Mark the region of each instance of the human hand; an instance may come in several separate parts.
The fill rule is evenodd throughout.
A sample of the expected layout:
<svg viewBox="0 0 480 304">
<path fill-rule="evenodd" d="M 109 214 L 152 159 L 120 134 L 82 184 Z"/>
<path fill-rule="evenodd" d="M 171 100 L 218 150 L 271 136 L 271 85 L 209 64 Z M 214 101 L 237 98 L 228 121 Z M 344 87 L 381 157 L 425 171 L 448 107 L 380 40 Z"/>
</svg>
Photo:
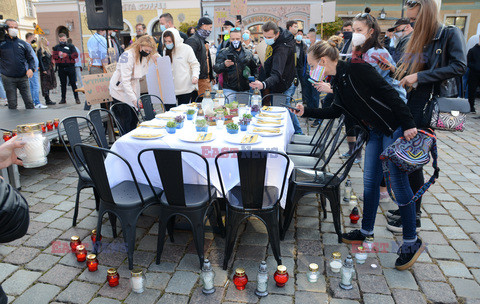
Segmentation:
<svg viewBox="0 0 480 304">
<path fill-rule="evenodd" d="M 317 82 L 313 84 L 312 85 L 318 90 L 316 91 L 328 93 L 333 93 L 333 90 L 331 88 L 331 84 L 326 82 L 320 81 L 321 82 Z"/>
<path fill-rule="evenodd" d="M 297 109 L 299 110 L 297 111 L 295 111 L 291 109 L 289 109 L 292 113 L 300 117 L 304 114 L 304 107 L 302 103 L 297 103 L 296 108 Z"/>
<path fill-rule="evenodd" d="M 58 55 L 61 59 L 62 58 L 64 57 L 64 53 L 60 51 L 59 50 Z"/>
<path fill-rule="evenodd" d="M 417 128 L 412 128 L 404 131 L 404 136 L 407 141 L 409 141 L 414 138 L 417 134 Z"/>
<path fill-rule="evenodd" d="M 254 89 L 264 89 L 263 87 L 263 83 L 257 80 L 255 81 L 250 83 L 249 86 Z"/>
<path fill-rule="evenodd" d="M 413 86 L 414 84 L 418 82 L 418 75 L 419 74 L 416 73 L 406 76 L 400 81 L 400 85 L 403 87 L 409 86 Z"/>
<path fill-rule="evenodd" d="M 28 71 L 27 69 L 26 75 L 28 78 L 32 78 L 33 77 L 33 73 L 34 73 L 30 68 Z"/>
<path fill-rule="evenodd" d="M 22 161 L 18 159 L 16 154 L 14 150 L 15 149 L 23 147 L 26 144 L 23 142 L 18 140 L 16 136 L 1 145 L 0 146 L 0 169 L 2 169 L 8 167 L 13 164 L 22 165 L 23 165 Z"/>
<path fill-rule="evenodd" d="M 227 59 L 224 63 L 226 67 L 229 67 L 235 64 L 232 60 Z"/>
<path fill-rule="evenodd" d="M 47 72 L 45 71 L 43 71 L 43 74 L 47 74 Z"/>
<path fill-rule="evenodd" d="M 193 77 L 192 80 L 192 84 L 198 84 L 198 78 L 197 77 Z"/>
</svg>

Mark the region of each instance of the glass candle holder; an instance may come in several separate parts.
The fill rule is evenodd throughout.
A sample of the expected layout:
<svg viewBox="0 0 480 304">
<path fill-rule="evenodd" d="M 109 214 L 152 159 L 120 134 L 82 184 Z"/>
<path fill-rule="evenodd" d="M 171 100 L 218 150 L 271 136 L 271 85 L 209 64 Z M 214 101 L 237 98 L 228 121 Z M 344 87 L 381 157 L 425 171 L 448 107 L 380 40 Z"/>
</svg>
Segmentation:
<svg viewBox="0 0 480 304">
<path fill-rule="evenodd" d="M 93 229 L 91 233 L 91 239 L 94 245 L 96 241 L 101 241 L 102 237 L 101 235 L 97 234 L 97 233 L 96 229 Z"/>
<path fill-rule="evenodd" d="M 40 123 L 39 125 L 41 129 L 42 133 L 46 133 L 46 127 L 45 123 Z"/>
<path fill-rule="evenodd" d="M 12 134 L 10 132 L 6 131 L 7 132 L 3 132 L 3 139 L 5 142 L 11 139 L 12 138 Z"/>
<path fill-rule="evenodd" d="M 313 263 L 312 262 L 309 266 L 309 270 L 307 273 L 307 278 L 309 282 L 314 283 L 318 281 L 319 273 L 318 268 L 319 268 L 317 264 Z"/>
<path fill-rule="evenodd" d="M 366 251 L 367 254 L 373 252 L 374 252 L 375 248 L 374 247 L 374 238 L 371 236 L 367 236 L 364 241 L 362 245 Z"/>
<path fill-rule="evenodd" d="M 28 124 L 26 125 L 21 125 L 17 126 L 18 134 L 18 140 L 25 142 L 24 146 L 20 148 L 16 148 L 15 152 L 19 158 L 23 160 L 23 166 L 26 168 L 33 168 L 42 166 L 47 164 L 47 155 L 49 151 L 49 142 L 45 136 L 43 136 L 39 124 Z"/>
<path fill-rule="evenodd" d="M 86 250 L 84 245 L 78 245 L 76 248 L 76 257 L 78 262 L 85 262 L 87 254 L 87 250 Z"/>
<path fill-rule="evenodd" d="M 347 203 L 349 202 L 351 196 L 352 188 L 351 182 L 348 178 L 345 184 L 344 193 L 343 201 Z"/>
<path fill-rule="evenodd" d="M 57 128 L 58 130 L 59 121 L 58 117 L 57 119 L 56 117 L 53 122 L 53 124 L 56 130 Z"/>
<path fill-rule="evenodd" d="M 53 122 L 52 120 L 48 120 L 46 124 L 47 131 L 52 131 L 54 128 Z"/>
<path fill-rule="evenodd" d="M 119 285 L 119 281 L 120 277 L 116 269 L 112 268 L 111 268 L 107 270 L 107 280 L 110 287 L 114 287 L 118 285 Z"/>
<path fill-rule="evenodd" d="M 248 278 L 243 268 L 237 268 L 233 277 L 233 282 L 235 286 L 238 290 L 244 290 L 246 285 L 248 282 Z"/>
<path fill-rule="evenodd" d="M 17 129 L 13 129 L 12 132 L 12 137 L 16 136 L 18 132 L 17 133 Z"/>
<path fill-rule="evenodd" d="M 284 287 L 287 282 L 289 278 L 289 275 L 288 275 L 286 266 L 282 265 L 278 265 L 276 272 L 274 274 L 274 279 L 276 283 L 277 287 Z"/>
<path fill-rule="evenodd" d="M 349 254 L 346 259 L 343 265 L 341 272 L 341 279 L 340 286 L 342 289 L 349 290 L 353 288 L 352 282 L 355 271 L 354 267 L 353 266 L 353 260 Z"/>
<path fill-rule="evenodd" d="M 215 272 L 214 272 L 210 262 L 207 258 L 206 260 L 205 258 L 200 277 L 203 284 L 202 292 L 205 294 L 210 294 L 215 292 L 214 281 L 215 276 Z"/>
<path fill-rule="evenodd" d="M 268 289 L 267 291 L 268 283 L 268 276 L 267 265 L 265 261 L 262 261 L 259 267 L 259 269 L 257 275 L 257 287 L 255 293 L 256 295 L 260 297 L 264 297 L 268 295 Z"/>
<path fill-rule="evenodd" d="M 130 280 L 132 291 L 136 293 L 143 293 L 145 286 L 146 279 L 144 274 L 142 270 L 140 269 L 135 269 L 131 271 L 131 276 Z"/>
<path fill-rule="evenodd" d="M 332 255 L 332 259 L 330 263 L 330 268 L 333 273 L 339 273 L 342 266 L 341 253 L 339 252 L 333 252 Z"/>
<path fill-rule="evenodd" d="M 74 254 L 75 252 L 76 254 L 77 246 L 81 244 L 81 243 L 78 236 L 72 236 L 70 239 L 70 244 L 71 250 Z"/>
<path fill-rule="evenodd" d="M 86 263 L 89 271 L 92 272 L 97 271 L 98 269 L 98 260 L 95 254 L 91 254 L 87 255 L 87 261 Z"/>
<path fill-rule="evenodd" d="M 368 256 L 368 255 L 364 247 L 362 246 L 360 246 L 357 248 L 357 252 L 355 254 L 355 258 L 357 263 L 360 264 L 364 264 Z"/>
<path fill-rule="evenodd" d="M 359 212 L 357 207 L 354 207 L 352 210 L 350 215 L 349 216 L 351 223 L 352 224 L 357 224 L 357 223 L 360 218 Z"/>
</svg>

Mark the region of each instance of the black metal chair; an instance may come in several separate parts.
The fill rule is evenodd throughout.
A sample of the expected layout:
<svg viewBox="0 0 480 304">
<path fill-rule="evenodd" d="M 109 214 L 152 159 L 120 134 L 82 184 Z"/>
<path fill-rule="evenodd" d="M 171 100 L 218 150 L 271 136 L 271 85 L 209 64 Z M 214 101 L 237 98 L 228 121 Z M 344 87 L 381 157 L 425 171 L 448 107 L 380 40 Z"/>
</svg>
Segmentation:
<svg viewBox="0 0 480 304">
<path fill-rule="evenodd" d="M 138 113 L 136 109 L 132 106 L 128 104 L 121 102 L 117 102 L 111 106 L 110 110 L 113 115 L 118 122 L 124 133 L 125 134 L 131 131 L 136 128 L 139 122 Z"/>
<path fill-rule="evenodd" d="M 288 144 L 286 151 L 287 155 L 313 156 L 319 156 L 322 152 L 322 150 L 327 142 L 332 132 L 335 120 L 333 119 L 327 122 L 319 137 L 318 137 L 314 146 L 298 144 Z M 342 118 L 336 131 L 340 130 L 343 125 L 343 118 Z"/>
<path fill-rule="evenodd" d="M 73 149 L 74 145 L 88 142 L 93 140 L 98 146 L 102 145 L 94 125 L 88 118 L 80 116 L 71 116 L 66 118 L 65 118 L 60 122 L 57 130 L 59 138 L 65 148 L 70 159 L 78 175 L 77 190 L 72 226 L 76 226 L 76 221 L 78 216 L 79 202 L 79 198 L 81 190 L 92 187 L 94 192 L 97 211 L 99 208 L 99 197 L 96 189 L 94 183 L 82 164 L 83 155 L 75 155 Z M 88 131 L 84 133 L 88 135 L 82 136 L 80 129 L 80 125 L 84 125 Z M 64 137 L 64 136 L 66 136 L 66 141 Z"/>
<path fill-rule="evenodd" d="M 105 148 L 109 148 L 109 144 L 107 138 L 107 130 L 111 127 L 112 128 L 111 132 L 116 141 L 116 136 L 115 129 L 117 129 L 119 136 L 123 136 L 124 133 L 120 124 L 110 111 L 102 108 L 92 109 L 94 110 L 89 111 L 86 117 L 90 119 L 98 133 L 100 142 L 101 142 L 101 147 Z M 106 115 L 106 122 L 103 121 L 102 114 Z M 105 123 L 108 126 L 105 129 Z"/>
<path fill-rule="evenodd" d="M 324 120 L 320 120 L 318 126 L 317 126 L 313 135 L 308 135 L 294 134 L 291 139 L 290 143 L 295 144 L 300 144 L 313 146 L 316 144 L 317 140 L 317 135 L 320 135 Z"/>
<path fill-rule="evenodd" d="M 101 236 L 102 220 L 104 214 L 108 212 L 114 233 L 114 237 L 116 237 L 116 217 L 120 219 L 124 239 L 127 245 L 127 249 L 129 269 L 133 269 L 133 254 L 135 246 L 136 226 L 138 218 L 144 210 L 153 205 L 158 203 L 155 199 L 156 195 L 161 193 L 162 189 L 154 188 L 144 184 L 138 183 L 132 168 L 128 161 L 116 153 L 107 149 L 90 146 L 83 144 L 78 144 L 74 146 L 74 151 L 76 155 L 82 158 L 82 162 L 91 177 L 100 197 L 100 205 L 97 223 L 97 234 Z M 107 155 L 110 157 L 117 157 L 125 164 L 131 174 L 132 181 L 124 181 L 114 187 L 110 187 L 104 161 Z M 94 253 L 97 253 L 100 242 L 98 237 L 94 245 Z"/>
<path fill-rule="evenodd" d="M 246 151 L 229 151 L 218 154 L 215 160 L 216 166 L 220 181 L 223 197 L 226 201 L 226 231 L 225 254 L 224 258 L 223 269 L 227 269 L 228 262 L 231 256 L 235 242 L 238 228 L 242 222 L 252 216 L 261 220 L 265 225 L 267 229 L 271 248 L 277 263 L 281 265 L 280 242 L 280 216 L 279 203 L 282 198 L 287 177 L 288 169 L 290 161 L 287 155 L 283 153 L 274 151 L 254 150 Z M 234 154 L 237 158 L 240 180 L 240 185 L 236 186 L 226 194 L 223 183 L 223 177 L 219 163 L 219 159 L 225 157 L 229 157 L 229 154 Z M 273 186 L 266 186 L 265 181 L 267 166 L 267 160 L 270 155 L 277 158 L 283 157 L 286 161 L 281 190 Z"/>
<path fill-rule="evenodd" d="M 204 261 L 204 224 L 210 209 L 213 206 L 216 211 L 216 224 L 223 232 L 223 225 L 217 199 L 212 199 L 216 189 L 211 185 L 208 161 L 202 155 L 192 151 L 177 149 L 143 149 L 138 156 L 138 161 L 142 170 L 151 188 L 153 186 L 144 166 L 145 156 L 148 152 L 152 157 L 147 166 L 152 166 L 153 159 L 156 163 L 160 179 L 164 190 L 161 196 L 156 196 L 156 199 L 159 203 L 160 208 L 159 215 L 160 220 L 157 247 L 157 253 L 156 264 L 159 264 L 163 250 L 165 239 L 165 235 L 167 228 L 171 242 L 174 242 L 173 233 L 173 224 L 177 215 L 185 217 L 189 222 L 192 228 L 193 236 L 201 268 Z M 201 162 L 205 164 L 205 171 L 207 178 L 207 185 L 191 184 L 186 184 L 183 173 L 182 154 L 198 158 Z M 215 219 L 210 223 L 215 226 Z"/>
<path fill-rule="evenodd" d="M 154 119 L 156 114 L 164 113 L 166 111 L 165 106 L 162 100 L 159 96 L 150 94 L 140 95 L 140 100 L 142 104 L 142 107 L 137 101 L 137 107 L 141 116 L 142 120 L 145 121 Z"/>
<path fill-rule="evenodd" d="M 253 93 L 247 92 L 235 92 L 237 93 L 232 93 L 225 96 L 226 98 L 226 104 L 228 99 L 229 102 L 235 101 L 239 103 L 240 104 L 245 104 L 248 106 L 250 106 L 251 102 L 251 98 L 253 95 Z"/>
<path fill-rule="evenodd" d="M 268 94 L 262 97 L 262 104 L 264 105 L 277 106 L 281 106 L 284 104 L 291 105 L 295 101 L 293 97 L 285 94 L 278 93 L 274 93 L 272 94 Z"/>
<path fill-rule="evenodd" d="M 284 238 L 293 217 L 298 201 L 304 196 L 310 193 L 317 193 L 327 198 L 329 201 L 334 223 L 335 231 L 338 237 L 338 242 L 341 243 L 341 226 L 340 185 L 347 176 L 357 155 L 360 151 L 365 143 L 368 139 L 368 132 L 361 127 L 357 126 L 359 130 L 355 147 L 354 152 L 339 168 L 336 172 L 332 173 L 327 170 L 331 160 L 346 138 L 346 133 L 333 147 L 333 153 L 330 153 L 323 165 L 319 169 L 303 168 L 294 168 L 290 182 L 284 216 L 284 222 L 281 231 L 281 238 Z"/>
</svg>

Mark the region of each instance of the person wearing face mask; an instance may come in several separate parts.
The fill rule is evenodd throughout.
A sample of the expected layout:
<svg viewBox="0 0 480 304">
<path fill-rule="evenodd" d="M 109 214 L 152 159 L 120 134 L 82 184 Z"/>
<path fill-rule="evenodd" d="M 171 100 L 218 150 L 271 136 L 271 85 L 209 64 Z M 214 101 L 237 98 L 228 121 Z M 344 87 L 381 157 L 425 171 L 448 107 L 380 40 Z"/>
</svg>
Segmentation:
<svg viewBox="0 0 480 304">
<path fill-rule="evenodd" d="M 255 53 L 255 45 L 252 39 L 251 38 L 251 32 L 248 30 L 244 30 L 242 36 L 242 44 L 245 49 L 252 51 L 252 53 Z"/>
<path fill-rule="evenodd" d="M 255 76 L 257 68 L 257 63 L 252 52 L 246 49 L 242 46 L 241 35 L 241 31 L 234 29 L 230 31 L 230 43 L 229 47 L 225 48 L 217 55 L 216 62 L 213 68 L 217 74 L 223 73 L 223 92 L 226 97 L 228 97 L 229 101 L 237 100 L 235 93 L 238 92 L 249 92 L 248 77 L 251 76 Z"/>
<path fill-rule="evenodd" d="M 39 68 L 39 61 L 37 57 L 34 49 L 33 44 L 36 44 L 36 39 L 34 34 L 29 32 L 25 35 L 25 40 L 28 44 L 28 47 L 31 54 L 35 61 L 35 70 L 32 78 L 29 79 L 30 89 L 31 94 L 34 105 L 36 109 L 44 109 L 49 107 L 41 104 L 39 96 L 40 89 L 39 76 L 38 70 Z"/>
<path fill-rule="evenodd" d="M 352 21 L 345 21 L 342 28 L 343 42 L 343 47 L 340 51 L 341 58 L 344 59 L 350 55 L 352 50 L 351 40 L 352 40 L 353 29 L 353 25 Z"/>
<path fill-rule="evenodd" d="M 25 109 L 35 109 L 30 91 L 29 78 L 32 78 L 35 70 L 35 61 L 29 49 L 28 43 L 18 38 L 18 23 L 12 19 L 7 19 L 5 22 L 8 27 L 8 32 L 4 39 L 6 40 L 0 42 L 0 72 L 6 95 L 9 109 L 17 109 L 17 89 L 19 90 L 25 105 Z"/>
<path fill-rule="evenodd" d="M 297 106 L 299 116 L 326 119 L 339 118 L 343 113 L 351 116 L 365 129 L 369 131 L 369 135 L 365 150 L 364 177 L 364 193 L 363 216 L 361 228 L 342 234 L 342 242 L 349 244 L 360 243 L 373 234 L 376 215 L 379 203 L 379 188 L 383 175 L 382 164 L 380 158 L 380 154 L 399 137 L 403 135 L 406 140 L 412 140 L 417 134 L 415 122 L 406 104 L 399 96 L 397 91 L 368 63 L 339 60 L 339 53 L 334 43 L 320 42 L 309 48 L 307 58 L 309 65 L 315 67 L 319 65 L 323 67 L 327 76 L 333 76 L 332 87 L 335 98 L 333 104 L 327 108 L 315 109 L 305 108 L 300 102 Z M 425 248 L 425 244 L 417 236 L 415 226 L 415 206 L 410 202 L 414 195 L 408 183 L 408 175 L 390 161 L 389 165 L 391 184 L 401 213 L 401 217 L 405 224 L 403 228 L 403 243 L 400 247 L 395 265 L 397 270 L 405 270 L 412 266 Z"/>
<path fill-rule="evenodd" d="M 130 45 L 120 57 L 115 70 L 110 80 L 109 87 L 109 91 L 114 103 L 121 102 L 128 104 L 133 107 L 137 108 L 137 102 L 140 97 L 140 79 L 146 75 L 148 71 L 148 66 L 151 61 L 158 57 L 156 50 L 156 43 L 153 37 L 148 35 L 143 35 Z M 120 124 L 125 127 L 125 131 L 128 132 L 136 128 L 136 123 L 132 116 L 131 111 L 122 112 L 123 109 L 117 109 L 119 112 L 114 113 L 120 117 L 118 117 Z"/>
<path fill-rule="evenodd" d="M 57 84 L 52 57 L 52 54 L 49 47 L 49 41 L 44 37 L 40 37 L 38 45 L 37 55 L 39 62 L 39 68 L 41 87 L 42 95 L 45 99 L 45 103 L 48 105 L 55 105 L 57 102 L 52 102 L 50 98 L 49 91 L 56 88 Z"/>
<path fill-rule="evenodd" d="M 164 47 L 163 55 L 170 58 L 172 65 L 172 72 L 174 83 L 176 97 L 179 104 L 187 104 L 191 102 L 192 93 L 198 83 L 200 71 L 200 65 L 192 48 L 188 45 L 184 43 L 179 31 L 174 28 L 168 28 L 162 34 L 162 43 Z"/>
<path fill-rule="evenodd" d="M 394 52 L 392 56 L 395 62 L 398 62 L 404 54 L 405 48 L 413 32 L 413 28 L 408 18 L 403 18 L 397 20 L 393 26 L 393 27 L 388 30 L 392 30 L 395 40 L 395 48 Z"/>
<path fill-rule="evenodd" d="M 163 13 L 159 18 L 160 29 L 162 33 L 166 30 L 171 28 L 175 28 L 173 16 L 169 13 Z M 157 53 L 161 56 L 163 55 L 163 51 L 164 49 L 162 41 L 162 39 L 159 39 Z M 189 36 L 186 34 L 180 31 L 178 31 L 180 36 L 183 40 L 183 42 L 187 40 Z"/>
<path fill-rule="evenodd" d="M 309 76 L 309 68 L 307 64 L 306 57 L 308 47 L 303 41 L 303 30 L 298 30 L 295 35 L 295 47 L 296 69 L 296 75 L 300 83 L 302 92 L 302 101 L 310 107 L 318 107 L 318 99 L 316 105 L 313 95 L 318 94 L 315 89 L 308 80 Z"/>
<path fill-rule="evenodd" d="M 80 104 L 78 93 L 77 90 L 76 81 L 75 63 L 79 55 L 74 45 L 67 43 L 67 37 L 64 33 L 60 33 L 58 37 L 59 37 L 59 44 L 53 47 L 53 58 L 55 62 L 59 77 L 61 85 L 61 100 L 59 104 L 66 104 L 67 77 L 70 85 L 74 94 L 76 104 Z"/>
<path fill-rule="evenodd" d="M 236 21 L 237 27 L 230 21 L 226 20 L 223 25 L 223 30 L 221 34 L 222 38 L 222 39 L 217 49 L 216 57 L 217 55 L 218 57 L 219 52 L 223 49 L 228 47 L 230 42 L 230 31 L 234 28 L 235 28 L 240 31 L 240 24 L 238 20 Z"/>
<path fill-rule="evenodd" d="M 212 30 L 213 24 L 212 20 L 206 17 L 201 17 L 197 25 L 197 32 L 192 36 L 185 41 L 186 44 L 190 46 L 193 50 L 198 61 L 200 65 L 200 71 L 198 85 L 198 91 L 194 92 L 191 99 L 195 100 L 197 96 L 203 94 L 207 89 L 211 91 L 211 83 L 214 79 L 213 75 L 212 62 L 209 47 L 205 45 L 207 44 L 206 39 L 210 34 Z M 199 98 L 198 101 L 201 102 L 202 98 Z"/>
</svg>

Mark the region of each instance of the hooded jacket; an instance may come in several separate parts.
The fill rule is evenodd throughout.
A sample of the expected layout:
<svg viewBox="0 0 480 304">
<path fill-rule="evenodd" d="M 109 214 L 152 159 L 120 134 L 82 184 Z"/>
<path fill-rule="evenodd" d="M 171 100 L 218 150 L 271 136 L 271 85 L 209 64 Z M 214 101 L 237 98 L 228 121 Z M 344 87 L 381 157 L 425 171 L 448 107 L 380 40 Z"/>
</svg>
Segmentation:
<svg viewBox="0 0 480 304">
<path fill-rule="evenodd" d="M 197 59 L 200 64 L 200 72 L 199 79 L 208 79 L 212 80 L 213 76 L 212 63 L 210 55 L 210 50 L 207 58 L 207 50 L 209 50 L 205 45 L 208 42 L 203 38 L 196 32 L 193 36 L 189 37 L 185 42 L 185 44 L 190 45 L 193 50 Z"/>
<path fill-rule="evenodd" d="M 164 34 L 167 32 L 171 32 L 174 36 L 174 47 L 172 51 L 172 69 L 175 91 L 175 95 L 179 95 L 191 93 L 197 87 L 192 82 L 193 77 L 199 78 L 200 70 L 200 65 L 192 48 L 188 45 L 184 43 L 184 39 L 180 36 L 180 32 L 176 28 L 171 28 L 164 31 L 162 35 L 162 45 L 165 45 L 164 38 Z M 165 47 L 162 51 L 163 56 L 167 56 L 167 50 Z"/>
<path fill-rule="evenodd" d="M 288 31 L 280 27 L 280 32 L 278 37 L 272 46 L 272 53 L 269 57 L 268 50 L 264 64 L 264 73 L 265 71 L 264 79 L 259 79 L 265 83 L 264 89 L 268 89 L 272 93 L 283 93 L 291 86 L 296 74 L 295 61 L 295 45 L 294 36 Z"/>
</svg>

